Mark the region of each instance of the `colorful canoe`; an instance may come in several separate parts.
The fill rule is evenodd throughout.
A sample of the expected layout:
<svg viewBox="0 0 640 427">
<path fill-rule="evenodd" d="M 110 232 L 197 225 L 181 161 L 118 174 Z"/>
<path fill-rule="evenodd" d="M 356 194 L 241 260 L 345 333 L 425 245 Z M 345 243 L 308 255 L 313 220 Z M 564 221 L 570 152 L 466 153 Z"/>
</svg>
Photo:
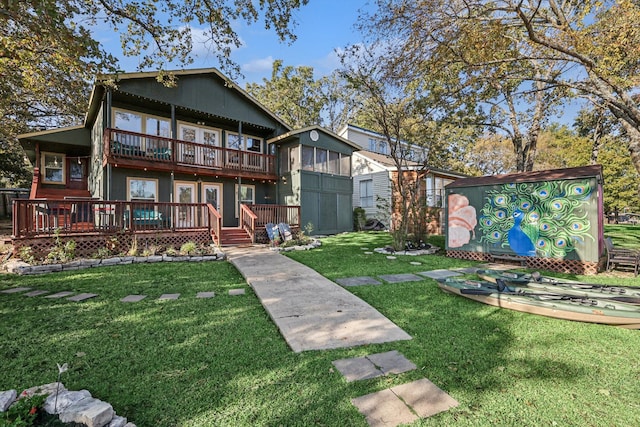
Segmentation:
<svg viewBox="0 0 640 427">
<path fill-rule="evenodd" d="M 519 272 L 494 270 L 477 270 L 476 274 L 483 280 L 494 283 L 498 280 L 502 280 L 507 286 L 525 287 L 531 290 L 537 290 L 554 293 L 554 292 L 571 295 L 577 295 L 586 297 L 605 298 L 618 302 L 640 305 L 640 288 L 627 286 L 617 286 L 585 283 L 576 281 L 558 279 L 539 275 Z"/>
<path fill-rule="evenodd" d="M 455 278 L 438 279 L 438 286 L 444 291 L 490 305 L 513 310 L 567 320 L 612 325 L 632 329 L 640 329 L 640 307 L 632 305 L 609 300 L 553 293 L 525 291 L 520 288 L 505 287 L 499 290 L 497 285 L 486 281 L 480 281 Z"/>
</svg>

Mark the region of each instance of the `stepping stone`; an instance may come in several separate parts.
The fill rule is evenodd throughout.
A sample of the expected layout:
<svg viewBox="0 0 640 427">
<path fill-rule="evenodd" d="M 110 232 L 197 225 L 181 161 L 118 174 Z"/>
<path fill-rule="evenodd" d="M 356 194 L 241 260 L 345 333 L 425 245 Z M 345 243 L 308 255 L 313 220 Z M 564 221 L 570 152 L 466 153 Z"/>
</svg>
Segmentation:
<svg viewBox="0 0 640 427">
<path fill-rule="evenodd" d="M 159 297 L 158 300 L 176 300 L 179 298 L 180 294 L 179 293 L 177 294 L 164 294 Z"/>
<path fill-rule="evenodd" d="M 373 254 L 375 252 L 367 251 L 365 252 L 364 253 L 364 254 L 369 255 Z"/>
<path fill-rule="evenodd" d="M 49 291 L 43 290 L 35 290 L 37 291 L 32 291 L 24 294 L 24 296 L 33 297 L 38 296 L 49 293 Z"/>
<path fill-rule="evenodd" d="M 395 350 L 390 352 L 381 353 L 360 357 L 336 360 L 332 363 L 345 378 L 348 382 L 373 378 L 388 374 L 398 374 L 416 369 L 416 365 L 410 361 L 402 354 Z"/>
<path fill-rule="evenodd" d="M 366 357 L 355 357 L 357 358 L 342 359 L 331 362 L 336 368 L 345 378 L 349 382 L 374 378 L 385 374 L 379 369 Z"/>
<path fill-rule="evenodd" d="M 78 302 L 98 296 L 98 294 L 88 293 L 82 293 L 69 298 L 66 299 L 74 302 Z"/>
<path fill-rule="evenodd" d="M 394 427 L 401 424 L 408 424 L 418 419 L 418 418 L 389 388 L 381 391 L 362 396 L 351 400 L 352 404 L 358 408 L 359 412 L 364 415 L 369 426 L 374 427 Z"/>
<path fill-rule="evenodd" d="M 196 296 L 196 298 L 211 298 L 215 296 L 215 292 L 198 292 Z"/>
<path fill-rule="evenodd" d="M 7 289 L 0 292 L 3 293 L 10 294 L 22 292 L 32 289 L 28 287 L 17 287 L 19 288 L 15 288 Z"/>
<path fill-rule="evenodd" d="M 406 404 L 412 408 L 415 413 L 422 418 L 429 417 L 454 407 L 458 406 L 458 402 L 426 378 L 414 382 L 397 386 L 390 389 L 393 393 L 401 398 Z"/>
<path fill-rule="evenodd" d="M 418 272 L 417 274 L 428 277 L 432 279 L 438 279 L 457 276 L 463 275 L 460 273 L 455 271 L 447 270 L 431 270 L 433 271 Z"/>
<path fill-rule="evenodd" d="M 415 281 L 419 281 L 424 280 L 424 277 L 409 273 L 403 274 L 381 275 L 377 276 L 389 283 L 395 283 Z"/>
<path fill-rule="evenodd" d="M 390 260 L 393 260 L 398 258 L 394 256 L 393 256 L 387 256 L 386 258 Z"/>
<path fill-rule="evenodd" d="M 372 277 L 366 276 L 359 276 L 361 277 L 342 278 L 334 280 L 339 284 L 344 287 L 354 286 L 371 285 L 381 285 L 381 282 Z"/>
<path fill-rule="evenodd" d="M 393 350 L 388 352 L 375 354 L 367 356 L 368 361 L 369 360 L 385 374 L 398 374 L 416 369 L 416 365 L 410 361 L 403 355 L 397 351 Z"/>
<path fill-rule="evenodd" d="M 229 295 L 235 296 L 240 295 L 244 295 L 245 293 L 245 289 L 231 289 L 233 290 L 229 290 Z"/>
<path fill-rule="evenodd" d="M 71 295 L 75 292 L 66 291 L 62 291 L 57 293 L 45 296 L 44 298 L 48 298 L 53 299 L 66 297 Z"/>
<path fill-rule="evenodd" d="M 415 266 L 419 265 L 422 265 L 422 263 L 420 262 L 413 261 L 409 263 L 412 265 L 417 265 Z"/>
<path fill-rule="evenodd" d="M 147 295 L 130 295 L 126 297 L 125 297 L 120 300 L 122 302 L 138 302 L 147 297 L 145 296 Z"/>
<path fill-rule="evenodd" d="M 361 247 L 361 251 L 362 250 L 368 251 L 370 249 L 367 247 Z"/>
</svg>

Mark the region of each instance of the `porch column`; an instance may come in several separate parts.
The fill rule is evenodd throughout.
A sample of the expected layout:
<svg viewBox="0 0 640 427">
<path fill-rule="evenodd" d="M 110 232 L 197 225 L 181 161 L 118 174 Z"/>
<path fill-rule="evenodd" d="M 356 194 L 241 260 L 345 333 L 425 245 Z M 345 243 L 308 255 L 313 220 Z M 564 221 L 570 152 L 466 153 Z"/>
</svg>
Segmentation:
<svg viewBox="0 0 640 427">
<path fill-rule="evenodd" d="M 242 180 L 241 175 L 239 172 L 238 177 L 237 198 L 237 207 L 236 207 L 238 214 L 238 226 L 241 226 L 240 221 L 240 216 L 241 194 L 241 188 Z M 239 156 L 239 166 L 242 171 L 242 146 L 243 142 L 242 127 L 242 123 L 240 120 L 238 128 L 238 132 L 240 144 L 241 144 L 239 148 L 241 152 Z"/>
</svg>

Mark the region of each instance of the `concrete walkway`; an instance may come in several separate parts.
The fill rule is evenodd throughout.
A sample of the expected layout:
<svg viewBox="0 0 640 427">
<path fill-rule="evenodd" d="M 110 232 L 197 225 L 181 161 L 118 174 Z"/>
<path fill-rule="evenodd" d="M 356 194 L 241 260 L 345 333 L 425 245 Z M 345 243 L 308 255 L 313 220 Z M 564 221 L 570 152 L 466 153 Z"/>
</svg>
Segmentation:
<svg viewBox="0 0 640 427">
<path fill-rule="evenodd" d="M 409 335 L 371 306 L 343 288 L 311 269 L 278 253 L 265 248 L 253 246 L 224 248 L 227 258 L 240 272 L 254 291 L 287 342 L 294 352 L 351 347 L 361 345 L 412 339 Z"/>
</svg>

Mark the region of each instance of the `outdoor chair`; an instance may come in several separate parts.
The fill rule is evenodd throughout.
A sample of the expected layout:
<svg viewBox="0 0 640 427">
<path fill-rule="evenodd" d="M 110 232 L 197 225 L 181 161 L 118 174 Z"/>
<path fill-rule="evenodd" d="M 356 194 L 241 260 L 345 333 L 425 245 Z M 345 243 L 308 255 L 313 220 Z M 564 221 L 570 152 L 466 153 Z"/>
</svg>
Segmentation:
<svg viewBox="0 0 640 427">
<path fill-rule="evenodd" d="M 634 271 L 634 275 L 637 276 L 640 262 L 640 253 L 635 250 L 614 247 L 611 238 L 607 237 L 605 240 L 605 245 L 607 253 L 607 261 L 606 270 L 608 271 L 617 268 L 625 269 Z"/>
</svg>

